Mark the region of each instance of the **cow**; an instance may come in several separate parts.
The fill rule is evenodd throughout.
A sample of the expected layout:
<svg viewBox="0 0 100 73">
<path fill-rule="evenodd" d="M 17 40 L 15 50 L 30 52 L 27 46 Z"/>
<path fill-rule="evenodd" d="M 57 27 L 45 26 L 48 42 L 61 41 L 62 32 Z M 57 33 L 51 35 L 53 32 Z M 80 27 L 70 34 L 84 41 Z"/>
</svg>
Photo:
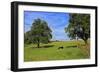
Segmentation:
<svg viewBox="0 0 100 73">
<path fill-rule="evenodd" d="M 65 47 L 61 46 L 59 47 L 57 48 L 59 49 L 63 49 Z"/>
</svg>

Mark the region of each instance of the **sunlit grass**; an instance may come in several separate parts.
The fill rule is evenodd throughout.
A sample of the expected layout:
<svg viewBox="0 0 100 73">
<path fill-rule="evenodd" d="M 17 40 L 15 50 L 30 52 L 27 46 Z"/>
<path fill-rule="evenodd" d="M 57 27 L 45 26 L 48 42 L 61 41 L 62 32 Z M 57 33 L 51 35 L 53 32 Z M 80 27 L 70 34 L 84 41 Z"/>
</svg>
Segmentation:
<svg viewBox="0 0 100 73">
<path fill-rule="evenodd" d="M 85 48 L 87 49 L 87 46 L 86 48 L 84 43 L 83 41 L 59 41 L 57 42 L 52 42 L 48 44 L 40 44 L 40 49 L 39 47 L 38 49 L 36 44 L 25 44 L 24 51 L 24 61 L 28 62 L 29 61 L 39 61 L 54 60 L 66 60 L 81 59 L 86 59 L 90 57 L 89 54 L 88 56 L 89 52 L 91 51 L 88 51 L 88 55 L 87 52 L 86 52 L 82 49 L 86 49 Z M 57 49 L 61 46 L 63 46 L 63 49 Z M 90 48 L 91 47 L 88 47 L 89 50 Z"/>
</svg>

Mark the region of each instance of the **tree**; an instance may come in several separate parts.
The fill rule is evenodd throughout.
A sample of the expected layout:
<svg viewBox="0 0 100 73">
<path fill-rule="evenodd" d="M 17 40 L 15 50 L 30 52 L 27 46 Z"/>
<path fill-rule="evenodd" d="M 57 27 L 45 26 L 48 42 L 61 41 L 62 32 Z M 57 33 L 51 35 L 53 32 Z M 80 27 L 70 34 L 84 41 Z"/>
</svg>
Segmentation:
<svg viewBox="0 0 100 73">
<path fill-rule="evenodd" d="M 36 43 L 38 48 L 40 47 L 40 43 L 48 43 L 52 37 L 51 31 L 52 32 L 48 25 L 46 21 L 39 19 L 35 19 L 33 23 L 32 24 L 31 28 L 29 32 L 27 32 L 28 36 L 26 35 L 28 38 L 29 41 L 30 39 L 32 43 Z M 26 39 L 27 39 L 27 38 L 26 37 Z"/>
<path fill-rule="evenodd" d="M 26 31 L 28 32 L 24 33 L 24 43 L 28 44 L 32 43 L 32 36 L 30 31 Z"/>
<path fill-rule="evenodd" d="M 78 14 L 72 13 L 74 14 L 69 14 L 70 19 L 69 17 L 69 23 L 68 27 L 65 28 L 65 32 L 69 34 L 67 35 L 73 39 L 75 39 L 77 37 L 84 40 L 85 44 L 87 44 L 88 37 L 89 39 L 90 37 L 90 15 L 88 14 Z"/>
</svg>

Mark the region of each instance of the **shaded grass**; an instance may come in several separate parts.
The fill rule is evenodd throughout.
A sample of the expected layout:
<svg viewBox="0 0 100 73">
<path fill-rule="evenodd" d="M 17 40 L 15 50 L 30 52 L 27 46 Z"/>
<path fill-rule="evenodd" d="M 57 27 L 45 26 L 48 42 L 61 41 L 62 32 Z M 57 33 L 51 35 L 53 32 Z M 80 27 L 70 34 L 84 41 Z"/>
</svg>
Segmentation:
<svg viewBox="0 0 100 73">
<path fill-rule="evenodd" d="M 28 61 L 26 62 L 31 61 L 39 61 L 54 60 L 64 60 L 79 59 L 85 59 L 90 57 L 84 52 L 83 51 L 83 50 L 78 47 L 77 46 L 77 42 L 76 41 L 59 41 L 61 42 L 57 41 L 59 42 L 52 42 L 48 44 L 39 44 L 42 46 L 39 48 L 38 49 L 36 44 L 25 44 L 24 51 L 24 61 Z M 78 44 L 80 42 L 83 46 L 84 44 L 84 42 L 83 41 L 79 41 Z M 63 49 L 59 49 L 57 48 L 61 46 L 65 47 Z"/>
</svg>

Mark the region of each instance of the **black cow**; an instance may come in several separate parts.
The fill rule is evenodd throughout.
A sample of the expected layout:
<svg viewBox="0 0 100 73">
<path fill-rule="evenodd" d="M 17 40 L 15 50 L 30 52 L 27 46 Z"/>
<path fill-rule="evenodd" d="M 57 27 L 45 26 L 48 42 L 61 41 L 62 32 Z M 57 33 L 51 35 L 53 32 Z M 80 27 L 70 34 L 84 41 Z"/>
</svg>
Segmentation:
<svg viewBox="0 0 100 73">
<path fill-rule="evenodd" d="M 59 47 L 57 48 L 59 49 L 63 49 L 65 47 L 61 46 Z"/>
</svg>

